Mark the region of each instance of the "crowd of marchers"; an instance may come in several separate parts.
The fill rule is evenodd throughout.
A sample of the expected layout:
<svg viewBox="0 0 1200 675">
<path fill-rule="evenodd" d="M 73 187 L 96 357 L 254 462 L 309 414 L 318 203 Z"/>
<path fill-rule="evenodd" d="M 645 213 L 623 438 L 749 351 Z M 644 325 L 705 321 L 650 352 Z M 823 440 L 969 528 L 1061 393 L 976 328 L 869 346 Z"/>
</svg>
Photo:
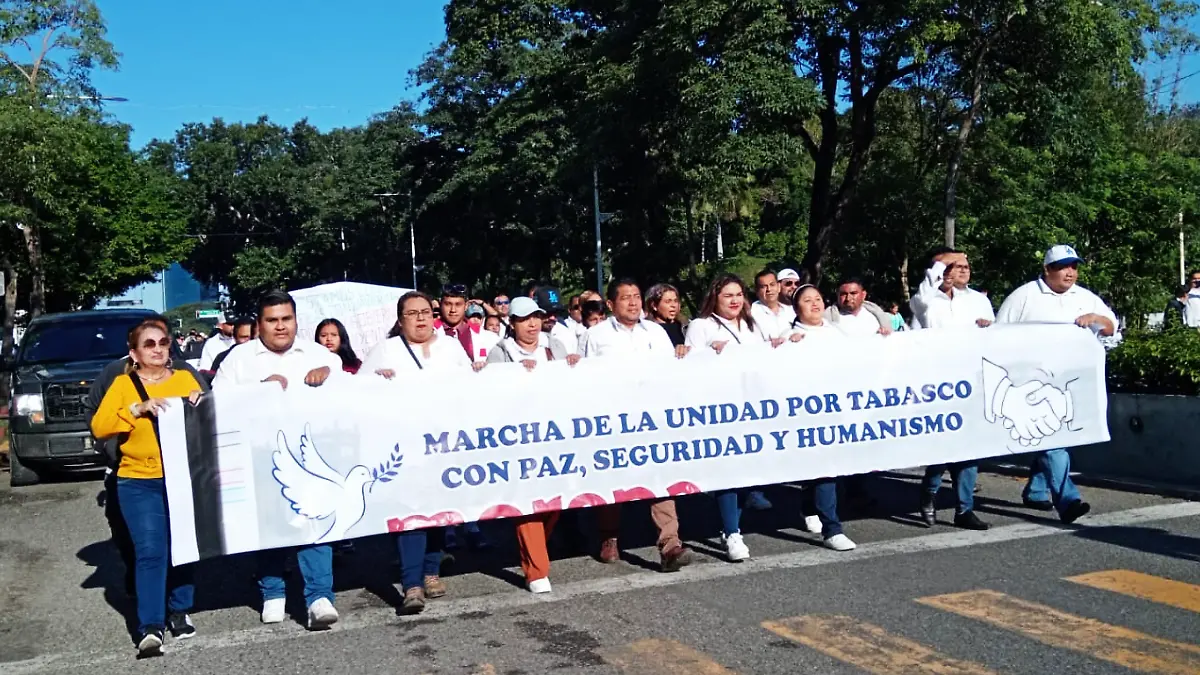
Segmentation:
<svg viewBox="0 0 1200 675">
<path fill-rule="evenodd" d="M 617 368 L 627 357 L 676 359 L 704 349 L 719 354 L 746 349 L 772 349 L 789 342 L 885 339 L 896 330 L 985 329 L 995 323 L 1052 322 L 1073 324 L 1110 339 L 1118 327 L 1115 314 L 1097 295 L 1075 283 L 1082 258 L 1068 245 L 1049 248 L 1036 279 L 1012 291 L 997 312 L 986 295 L 970 288 L 971 266 L 965 253 L 944 248 L 931 253 L 924 278 L 911 302 L 909 322 L 869 300 L 867 290 L 857 278 L 840 279 L 832 301 L 790 269 L 761 271 L 754 279 L 753 297 L 737 276 L 715 278 L 690 321 L 682 321 L 679 290 L 664 282 L 644 289 L 630 279 L 613 281 L 602 295 L 590 291 L 562 302 L 557 290 L 532 283 L 518 296 L 499 295 L 490 302 L 472 299 L 462 285 L 447 285 L 438 298 L 416 291 L 401 296 L 390 335 L 360 360 L 337 316 L 321 321 L 310 340 L 297 335 L 296 304 L 286 292 L 269 292 L 260 299 L 255 316 L 230 321 L 205 345 L 198 369 L 179 358 L 165 319 L 147 319 L 128 331 L 129 356 L 113 363 L 93 385 L 91 428 L 97 439 L 113 439 L 113 465 L 106 482 L 109 523 L 127 569 L 127 590 L 136 597 L 139 653 L 160 654 L 168 632 L 177 640 L 195 635 L 191 566 L 170 566 L 167 504 L 156 415 L 170 405 L 193 404 L 210 391 L 271 381 L 282 387 L 321 386 L 332 376 L 404 378 L 419 370 L 483 369 L 494 363 L 519 363 L 531 370 L 551 361 L 608 360 Z M 293 555 L 301 578 L 310 630 L 326 629 L 338 621 L 333 589 L 334 555 L 353 549 L 351 543 L 259 551 L 256 555 L 263 624 L 285 621 L 285 567 Z M 401 613 L 414 614 L 451 591 L 439 575 L 445 550 L 459 544 L 456 528 L 427 528 L 392 534 L 400 563 Z M 1090 510 L 1070 478 L 1069 454 L 1061 448 L 1036 452 L 1022 497 L 1026 508 L 1056 512 L 1063 522 L 1072 523 Z M 861 476 L 817 479 L 806 484 L 797 526 L 821 535 L 827 548 L 844 552 L 856 548 L 839 518 L 838 482 L 848 497 L 863 498 Z M 576 511 L 533 514 L 513 519 L 526 586 L 533 593 L 552 593 L 547 539 L 555 528 L 578 530 Z M 946 470 L 952 475 L 956 500 L 953 525 L 977 531 L 988 527 L 973 510 L 977 462 L 927 467 L 915 507 L 927 527 L 936 524 L 935 498 Z M 724 551 L 730 562 L 744 561 L 752 555 L 741 533 L 741 510 L 774 508 L 760 490 L 750 489 L 714 493 Z M 675 501 L 656 499 L 650 506 L 663 573 L 678 572 L 693 558 L 680 536 Z M 620 558 L 621 505 L 596 508 L 600 561 L 611 564 Z M 489 545 L 479 527 L 468 524 L 462 532 L 472 547 Z"/>
</svg>

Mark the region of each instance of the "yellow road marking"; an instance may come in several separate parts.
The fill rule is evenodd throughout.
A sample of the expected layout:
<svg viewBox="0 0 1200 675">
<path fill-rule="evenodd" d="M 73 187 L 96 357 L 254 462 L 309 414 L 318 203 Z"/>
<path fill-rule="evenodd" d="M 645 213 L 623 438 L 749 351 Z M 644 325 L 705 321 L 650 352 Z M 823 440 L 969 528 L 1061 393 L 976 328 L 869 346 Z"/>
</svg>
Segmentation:
<svg viewBox="0 0 1200 675">
<path fill-rule="evenodd" d="M 1083 585 L 1142 599 L 1195 612 L 1200 612 L 1200 586 L 1127 570 L 1110 570 L 1069 577 L 1065 580 Z"/>
<path fill-rule="evenodd" d="M 883 675 L 994 675 L 993 671 L 975 663 L 957 660 L 940 654 L 918 643 L 889 633 L 880 627 L 845 616 L 809 616 L 762 622 L 763 627 L 772 632 L 868 672 Z"/>
<path fill-rule="evenodd" d="M 979 590 L 968 592 L 918 598 L 917 602 L 1019 633 L 1049 646 L 1072 650 L 1140 672 L 1185 675 L 1200 674 L 1200 647 L 1163 639 L 1125 628 L 1062 612 L 1047 606 L 1018 599 L 996 591 Z"/>
<path fill-rule="evenodd" d="M 626 671 L 647 675 L 676 675 L 680 673 L 692 673 L 698 675 L 734 675 L 733 671 L 727 669 L 700 652 L 674 640 L 644 639 L 612 650 L 603 650 L 602 654 L 606 661 Z"/>
</svg>

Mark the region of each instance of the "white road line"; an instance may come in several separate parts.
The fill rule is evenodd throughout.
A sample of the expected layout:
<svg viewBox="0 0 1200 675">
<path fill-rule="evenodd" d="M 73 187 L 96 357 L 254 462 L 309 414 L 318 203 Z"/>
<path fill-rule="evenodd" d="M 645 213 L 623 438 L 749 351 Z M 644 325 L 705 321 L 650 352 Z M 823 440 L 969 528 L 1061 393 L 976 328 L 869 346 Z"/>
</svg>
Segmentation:
<svg viewBox="0 0 1200 675">
<path fill-rule="evenodd" d="M 211 636 L 200 635 L 179 646 L 171 645 L 171 654 L 182 654 L 293 639 L 319 639 L 345 631 L 380 626 L 404 621 L 435 618 L 444 619 L 471 612 L 494 612 L 547 603 L 555 603 L 596 595 L 606 595 L 772 571 L 807 567 L 923 552 L 945 550 L 1072 533 L 1084 527 L 1093 528 L 1130 526 L 1144 523 L 1200 516 L 1200 502 L 1180 502 L 1083 517 L 1075 528 L 1053 524 L 1025 523 L 993 528 L 985 531 L 955 531 L 862 545 L 853 551 L 806 550 L 751 559 L 738 564 L 711 563 L 695 566 L 675 574 L 641 573 L 555 585 L 553 594 L 536 596 L 523 590 L 431 603 L 417 619 L 398 618 L 393 608 L 367 608 L 343 617 L 333 632 L 310 633 L 294 625 L 233 631 Z M 0 665 L 0 674 L 25 675 L 71 666 L 77 668 L 131 660 L 131 653 L 94 655 L 58 654 Z"/>
</svg>

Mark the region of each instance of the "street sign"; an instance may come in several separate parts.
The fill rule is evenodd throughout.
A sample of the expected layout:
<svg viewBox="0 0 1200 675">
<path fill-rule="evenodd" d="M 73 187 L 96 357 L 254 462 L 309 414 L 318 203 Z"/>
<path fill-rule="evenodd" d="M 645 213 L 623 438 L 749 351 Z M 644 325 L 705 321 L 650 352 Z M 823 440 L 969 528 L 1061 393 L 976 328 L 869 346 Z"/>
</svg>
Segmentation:
<svg viewBox="0 0 1200 675">
<path fill-rule="evenodd" d="M 197 310 L 195 314 L 197 319 L 214 319 L 218 318 L 220 314 L 220 310 L 216 309 L 207 309 L 205 310 Z"/>
</svg>

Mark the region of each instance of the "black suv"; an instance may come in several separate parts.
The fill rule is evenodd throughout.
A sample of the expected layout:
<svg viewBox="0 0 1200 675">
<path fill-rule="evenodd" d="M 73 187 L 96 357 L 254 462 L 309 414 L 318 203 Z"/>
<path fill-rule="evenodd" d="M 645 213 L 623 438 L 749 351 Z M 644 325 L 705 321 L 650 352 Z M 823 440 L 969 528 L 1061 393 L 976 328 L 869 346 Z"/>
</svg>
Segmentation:
<svg viewBox="0 0 1200 675">
<path fill-rule="evenodd" d="M 154 313 L 147 310 L 110 309 L 45 315 L 31 321 L 11 362 L 4 363 L 3 368 L 12 372 L 12 393 L 9 421 L 11 484 L 17 486 L 35 484 L 47 472 L 100 468 L 106 464 L 106 455 L 96 446 L 89 429 L 90 415 L 86 402 L 90 385 L 107 364 L 128 354 L 127 331 Z"/>
</svg>

